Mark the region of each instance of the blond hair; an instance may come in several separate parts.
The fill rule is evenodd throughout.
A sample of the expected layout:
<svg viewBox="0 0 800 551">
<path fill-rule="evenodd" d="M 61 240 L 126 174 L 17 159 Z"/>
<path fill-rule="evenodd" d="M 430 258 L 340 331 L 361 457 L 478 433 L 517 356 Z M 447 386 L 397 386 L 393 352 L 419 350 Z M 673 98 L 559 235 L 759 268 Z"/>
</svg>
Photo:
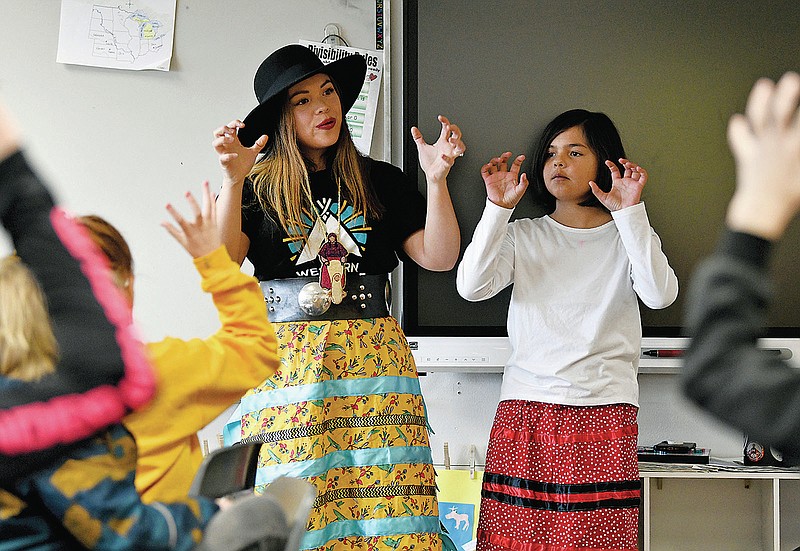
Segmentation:
<svg viewBox="0 0 800 551">
<path fill-rule="evenodd" d="M 293 116 L 288 101 L 283 104 L 276 128 L 272 135 L 268 153 L 256 163 L 249 175 L 258 201 L 264 211 L 271 217 L 290 235 L 298 235 L 298 231 L 303 232 L 303 213 L 307 214 L 312 220 L 316 218 L 316 208 L 308 201 L 312 196 L 309 177 L 309 169 L 315 169 L 303 156 L 297 143 Z M 338 141 L 332 148 L 329 160 L 334 181 L 351 203 L 356 212 L 363 211 L 368 218 L 374 220 L 380 219 L 384 209 L 367 183 L 366 170 L 366 158 L 359 153 L 353 142 L 347 125 L 343 121 Z"/>
<path fill-rule="evenodd" d="M 27 381 L 34 381 L 54 371 L 58 356 L 58 345 L 53 333 L 44 297 L 37 281 L 28 268 L 15 256 L 0 258 L 0 375 Z"/>
</svg>

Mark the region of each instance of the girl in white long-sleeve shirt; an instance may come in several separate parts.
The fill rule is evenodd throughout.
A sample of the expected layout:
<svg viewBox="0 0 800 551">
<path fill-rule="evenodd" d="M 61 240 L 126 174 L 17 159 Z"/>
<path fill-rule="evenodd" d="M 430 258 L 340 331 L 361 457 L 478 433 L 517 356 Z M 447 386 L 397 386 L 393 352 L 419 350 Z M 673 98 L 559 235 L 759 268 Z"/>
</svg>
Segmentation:
<svg viewBox="0 0 800 551">
<path fill-rule="evenodd" d="M 508 220 L 529 185 L 527 176 L 519 171 L 525 156 L 520 155 L 509 165 L 511 152 L 502 153 L 481 168 L 488 197 L 485 210 L 458 269 L 457 284 L 460 295 L 470 301 L 486 300 L 513 283 L 507 330 L 513 350 L 505 369 L 500 402 L 490 437 L 478 532 L 478 550 L 525 549 L 636 549 L 640 490 L 636 453 L 638 396 L 637 372 L 642 332 L 637 297 L 649 308 L 665 308 L 675 300 L 679 287 L 640 199 L 648 173 L 627 159 L 618 132 L 606 114 L 571 109 L 555 118 L 545 129 L 535 150 L 531 173 L 538 196 L 553 212 L 538 219 Z"/>
</svg>

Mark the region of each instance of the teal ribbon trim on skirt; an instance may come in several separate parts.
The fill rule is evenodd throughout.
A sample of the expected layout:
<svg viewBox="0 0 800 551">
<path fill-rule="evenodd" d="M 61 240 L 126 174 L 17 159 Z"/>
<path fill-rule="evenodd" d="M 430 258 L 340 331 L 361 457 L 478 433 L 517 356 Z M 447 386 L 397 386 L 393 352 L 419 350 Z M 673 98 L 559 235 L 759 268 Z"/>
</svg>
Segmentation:
<svg viewBox="0 0 800 551">
<path fill-rule="evenodd" d="M 391 376 L 382 376 L 374 378 L 333 380 L 297 386 L 287 387 L 267 390 L 243 397 L 241 401 L 241 409 L 243 413 L 257 412 L 270 407 L 307 401 L 318 400 L 331 397 L 360 396 L 394 393 L 417 395 L 422 395 L 418 378 Z"/>
<path fill-rule="evenodd" d="M 334 522 L 322 529 L 307 532 L 301 542 L 301 549 L 306 550 L 319 547 L 331 540 L 350 536 L 371 537 L 377 536 L 382 537 L 400 536 L 417 533 L 440 533 L 439 517 L 427 516 L 419 516 L 417 517 L 400 517 L 364 520 L 348 520 Z"/>
<path fill-rule="evenodd" d="M 297 478 L 306 478 L 314 476 L 319 476 L 332 469 L 337 468 L 390 465 L 401 464 L 432 464 L 432 457 L 430 448 L 426 446 L 397 446 L 384 448 L 334 451 L 318 459 L 277 464 L 270 464 L 259 468 L 256 477 L 256 485 L 265 485 L 282 476 Z"/>
</svg>

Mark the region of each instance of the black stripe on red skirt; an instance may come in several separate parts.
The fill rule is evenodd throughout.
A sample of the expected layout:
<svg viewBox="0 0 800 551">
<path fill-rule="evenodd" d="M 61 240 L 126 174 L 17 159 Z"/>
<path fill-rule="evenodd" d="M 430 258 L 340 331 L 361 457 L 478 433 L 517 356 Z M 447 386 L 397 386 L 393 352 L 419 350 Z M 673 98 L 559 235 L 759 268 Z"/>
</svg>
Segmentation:
<svg viewBox="0 0 800 551">
<path fill-rule="evenodd" d="M 483 476 L 482 497 L 506 504 L 533 509 L 562 512 L 589 511 L 604 509 L 637 508 L 640 504 L 641 484 L 640 480 L 617 481 L 576 484 L 567 484 L 543 482 L 487 472 Z"/>
</svg>

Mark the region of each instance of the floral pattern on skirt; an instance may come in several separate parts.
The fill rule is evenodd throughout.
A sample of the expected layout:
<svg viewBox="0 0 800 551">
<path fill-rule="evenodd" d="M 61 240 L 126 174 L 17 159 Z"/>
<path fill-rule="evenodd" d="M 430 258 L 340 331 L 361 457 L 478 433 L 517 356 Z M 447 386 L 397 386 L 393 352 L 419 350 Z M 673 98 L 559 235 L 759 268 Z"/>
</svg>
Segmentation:
<svg viewBox="0 0 800 551">
<path fill-rule="evenodd" d="M 394 549 L 441 550 L 441 538 L 425 407 L 421 395 L 415 365 L 406 340 L 395 318 L 313 322 L 274 323 L 281 360 L 281 369 L 242 399 L 242 440 L 255 439 L 263 442 L 256 481 L 258 492 L 279 476 L 304 477 L 318 490 L 302 549 L 332 551 L 356 549 L 387 550 Z"/>
</svg>

